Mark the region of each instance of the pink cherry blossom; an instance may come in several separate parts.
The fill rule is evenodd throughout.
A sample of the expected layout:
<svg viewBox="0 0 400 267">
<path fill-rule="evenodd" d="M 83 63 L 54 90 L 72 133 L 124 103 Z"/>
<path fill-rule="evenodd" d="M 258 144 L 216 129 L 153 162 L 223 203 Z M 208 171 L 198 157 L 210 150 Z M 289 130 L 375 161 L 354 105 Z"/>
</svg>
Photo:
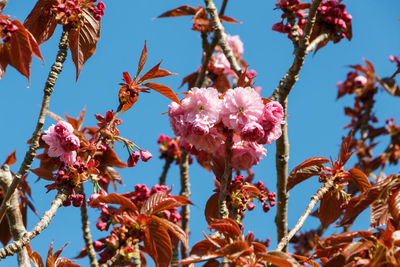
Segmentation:
<svg viewBox="0 0 400 267">
<path fill-rule="evenodd" d="M 225 126 L 238 132 L 248 123 L 254 121 L 258 121 L 263 112 L 264 106 L 261 96 L 252 88 L 248 87 L 245 88 L 239 87 L 234 89 L 229 89 L 224 96 L 224 100 L 221 112 L 221 119 Z"/>
<path fill-rule="evenodd" d="M 73 134 L 74 130 L 72 126 L 68 123 L 64 121 L 60 121 L 55 125 L 50 126 L 44 133 L 42 138 L 45 143 L 49 145 L 48 156 L 53 157 L 60 157 L 61 161 L 67 164 L 73 164 L 76 160 L 76 151 L 80 146 L 80 142 L 78 137 Z"/>
<path fill-rule="evenodd" d="M 239 35 L 236 35 L 232 36 L 228 34 L 227 36 L 226 34 L 226 38 L 229 45 L 233 51 L 234 54 L 236 58 L 241 59 L 243 55 L 244 51 L 244 48 L 243 43 L 240 39 Z"/>
<path fill-rule="evenodd" d="M 221 52 L 217 52 L 217 53 L 212 55 L 212 58 L 214 63 L 212 67 L 213 67 L 213 72 L 215 72 L 217 74 L 221 74 L 233 76 L 236 76 L 236 73 L 230 68 L 230 64 L 228 60 L 225 55 Z"/>
<path fill-rule="evenodd" d="M 246 124 L 241 131 L 240 136 L 241 134 L 242 139 L 248 141 L 257 141 L 263 137 L 264 137 L 264 131 L 262 126 L 258 123 L 254 121 L 250 121 L 252 122 Z"/>
<path fill-rule="evenodd" d="M 262 120 L 270 122 L 274 124 L 281 123 L 284 117 L 283 108 L 279 102 L 275 101 L 271 101 L 265 105 L 263 112 Z"/>
</svg>

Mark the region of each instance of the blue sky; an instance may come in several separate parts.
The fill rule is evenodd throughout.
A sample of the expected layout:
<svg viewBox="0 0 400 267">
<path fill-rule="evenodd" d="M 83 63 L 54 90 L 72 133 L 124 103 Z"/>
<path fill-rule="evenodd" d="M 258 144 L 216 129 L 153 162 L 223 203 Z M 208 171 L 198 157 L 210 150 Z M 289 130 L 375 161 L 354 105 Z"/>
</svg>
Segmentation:
<svg viewBox="0 0 400 267">
<path fill-rule="evenodd" d="M 147 70 L 162 59 L 162 67 L 180 75 L 164 78 L 158 81 L 180 92 L 179 86 L 183 77 L 197 69 L 201 62 L 201 41 L 199 33 L 191 31 L 191 17 L 152 19 L 164 12 L 184 4 L 199 6 L 203 1 L 161 1 L 111 1 L 105 0 L 106 8 L 102 23 L 101 37 L 95 53 L 84 66 L 78 81 L 75 83 L 75 68 L 69 55 L 51 98 L 50 110 L 61 115 L 77 116 L 83 107 L 88 106 L 84 125 L 93 126 L 96 122 L 93 115 L 117 108 L 119 85 L 124 70 L 134 74 L 143 44 L 147 39 L 148 57 Z M 347 65 L 362 63 L 362 57 L 372 61 L 381 77 L 391 75 L 396 67 L 387 59 L 390 54 L 400 55 L 399 16 L 400 2 L 393 0 L 383 1 L 343 1 L 348 5 L 347 10 L 353 17 L 353 41 L 343 40 L 335 45 L 329 44 L 314 56 L 309 55 L 300 74 L 300 78 L 289 97 L 288 121 L 290 146 L 290 169 L 312 156 L 337 157 L 341 137 L 347 133 L 343 128 L 349 121 L 344 115 L 343 107 L 352 103 L 349 96 L 336 102 L 336 82 L 344 79 L 348 70 Z M 257 86 L 262 86 L 262 97 L 269 97 L 292 62 L 292 44 L 285 36 L 271 30 L 272 25 L 280 20 L 280 12 L 274 9 L 275 0 L 236 1 L 230 0 L 225 14 L 243 22 L 242 24 L 225 24 L 226 31 L 233 35 L 239 34 L 245 48 L 244 58 L 259 75 L 255 80 Z M 35 58 L 32 63 L 31 83 L 29 89 L 27 80 L 10 66 L 0 84 L 1 100 L 0 111 L 3 116 L 3 125 L 0 134 L 0 161 L 16 148 L 19 165 L 27 148 L 26 142 L 30 137 L 35 125 L 42 96 L 42 90 L 50 67 L 54 60 L 61 31 L 59 26 L 53 37 L 40 47 L 45 63 Z M 172 135 L 167 115 L 163 115 L 170 101 L 156 92 L 141 95 L 134 108 L 122 115 L 121 135 L 136 142 L 139 146 L 152 152 L 155 158 L 146 163 L 141 162 L 134 168 L 121 170 L 124 183 L 119 192 L 132 191 L 135 184 L 146 183 L 149 187 L 157 183 L 164 163 L 160 160 L 156 141 L 160 133 Z M 79 212 L 78 208 L 69 207 L 60 209 L 48 228 L 31 242 L 31 246 L 45 258 L 49 244 L 53 239 L 56 250 L 70 241 L 62 255 L 69 258 L 77 255 L 83 245 Z M 190 168 L 193 207 L 190 224 L 192 230 L 190 241 L 192 245 L 203 238 L 201 231 L 207 227 L 203 214 L 204 206 L 214 187 L 212 174 L 193 164 Z M 277 209 L 273 208 L 266 215 L 258 204 L 254 211 L 248 213 L 244 223 L 246 231 L 254 231 L 256 237 L 262 239 L 271 238 L 272 250 L 276 243 L 274 216 Z M 290 192 L 289 207 L 289 227 L 293 226 L 320 185 L 315 177 L 297 186 Z M 266 146 L 269 155 L 255 168 L 256 180 L 261 179 L 273 192 L 276 184 L 275 157 L 275 144 Z M 37 211 L 41 215 L 48 209 L 55 195 L 54 191 L 46 194 L 46 181 L 35 182 L 37 178 L 31 173 L 28 177 Z M 378 96 L 375 111 L 382 124 L 389 117 L 400 119 L 396 106 L 399 101 L 382 91 Z M 2 14 L 9 14 L 23 22 L 36 1 L 25 1 L 23 6 L 16 1 L 11 0 Z M 167 185 L 174 185 L 174 193 L 179 193 L 179 180 L 178 167 L 174 165 L 167 176 Z M 105 236 L 94 227 L 99 212 L 93 211 L 89 212 L 93 237 L 98 238 Z M 366 212 L 356 222 L 353 229 L 368 229 L 369 216 Z M 39 219 L 30 212 L 28 219 L 28 230 L 32 229 Z M 16 266 L 16 257 L 0 261 L 0 266 Z M 311 217 L 306 223 L 305 229 L 317 226 L 319 221 Z M 122 160 L 128 157 L 121 144 L 117 150 Z M 55 122 L 48 117 L 45 128 Z M 85 188 L 87 194 L 91 193 L 92 187 L 88 184 Z M 88 265 L 87 259 L 77 263 Z M 218 8 L 222 1 L 215 1 Z M 15 164 L 11 170 L 18 171 Z M 340 231 L 339 227 L 329 232 Z M 397 166 L 391 171 L 398 172 Z"/>
</svg>

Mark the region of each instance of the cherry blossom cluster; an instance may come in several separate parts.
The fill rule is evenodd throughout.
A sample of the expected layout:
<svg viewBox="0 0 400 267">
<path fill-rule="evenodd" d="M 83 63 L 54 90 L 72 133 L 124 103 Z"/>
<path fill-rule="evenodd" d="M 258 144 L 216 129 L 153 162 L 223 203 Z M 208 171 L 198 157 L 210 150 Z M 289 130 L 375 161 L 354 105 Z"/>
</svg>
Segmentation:
<svg viewBox="0 0 400 267">
<path fill-rule="evenodd" d="M 60 121 L 55 125 L 50 126 L 49 129 L 44 132 L 42 139 L 49 146 L 48 155 L 51 157 L 59 157 L 61 161 L 67 164 L 75 164 L 77 154 L 76 150 L 80 147 L 80 141 L 78 137 L 74 133 L 74 128 L 68 123 L 64 121 Z"/>
<path fill-rule="evenodd" d="M 284 116 L 282 107 L 278 102 L 272 101 L 264 104 L 260 95 L 252 88 L 248 87 L 244 88 L 240 87 L 234 89 L 230 89 L 223 95 L 219 93 L 215 88 L 192 88 L 186 95 L 179 106 L 175 101 L 169 105 L 169 114 L 171 127 L 176 135 L 181 137 L 183 141 L 191 144 L 198 150 L 203 150 L 211 153 L 215 156 L 221 158 L 225 158 L 225 141 L 226 130 L 232 130 L 234 133 L 233 138 L 234 144 L 232 148 L 232 166 L 239 170 L 246 170 L 257 164 L 262 157 L 267 154 L 263 144 L 270 144 L 281 136 L 281 126 Z"/>
<path fill-rule="evenodd" d="M 96 226 L 99 231 L 107 231 L 112 226 L 109 236 L 95 241 L 94 245 L 96 252 L 103 251 L 99 254 L 100 258 L 100 262 L 104 262 L 113 256 L 118 248 L 121 255 L 128 259 L 133 258 L 133 243 L 140 239 L 142 234 L 140 228 L 133 221 L 126 224 L 122 219 L 121 214 L 117 212 L 117 209 L 104 203 L 99 203 L 94 205 L 91 203 L 101 195 L 107 195 L 104 191 L 99 194 L 93 194 L 88 200 L 88 206 L 102 210 Z M 140 209 L 151 196 L 160 191 L 167 191 L 171 190 L 165 185 L 154 185 L 151 190 L 144 184 L 139 184 L 135 185 L 135 191 L 125 194 L 130 196 L 129 199 Z M 173 208 L 168 210 L 164 210 L 156 215 L 157 216 L 168 220 L 173 223 L 176 223 L 182 220 L 181 214 L 177 211 L 177 208 Z M 115 225 L 119 223 L 122 225 Z"/>
<path fill-rule="evenodd" d="M 7 16 L 1 16 L 0 14 L 0 37 L 3 41 L 4 42 L 8 42 L 10 39 L 13 33 L 17 31 L 18 29 L 18 28 L 12 21 L 7 18 Z"/>
<path fill-rule="evenodd" d="M 68 24 L 78 28 L 83 24 L 87 24 L 88 22 L 85 17 L 83 10 L 88 10 L 93 16 L 96 20 L 100 20 L 104 14 L 105 4 L 101 1 L 96 4 L 94 3 L 98 0 L 59 0 L 54 3 L 54 5 L 51 10 L 57 14 L 56 17 L 57 21 L 61 24 L 66 25 Z"/>
<path fill-rule="evenodd" d="M 336 34 L 339 40 L 346 37 L 346 30 L 348 26 L 352 19 L 352 16 L 345 10 L 346 6 L 336 0 L 328 0 L 321 3 L 320 7 L 318 8 L 320 20 L 328 26 L 331 30 L 331 32 Z"/>
<path fill-rule="evenodd" d="M 363 88 L 367 83 L 367 79 L 365 76 L 361 75 L 354 71 L 351 71 L 347 73 L 345 81 L 341 81 L 336 84 L 336 85 L 338 89 L 338 99 L 346 94 L 352 94 L 355 90 L 359 88 Z"/>
</svg>

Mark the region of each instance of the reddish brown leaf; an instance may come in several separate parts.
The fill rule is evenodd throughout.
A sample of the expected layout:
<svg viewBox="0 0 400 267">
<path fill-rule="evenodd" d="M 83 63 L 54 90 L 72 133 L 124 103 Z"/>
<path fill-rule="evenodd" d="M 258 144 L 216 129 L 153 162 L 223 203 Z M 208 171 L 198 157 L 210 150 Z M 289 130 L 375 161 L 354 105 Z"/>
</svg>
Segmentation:
<svg viewBox="0 0 400 267">
<path fill-rule="evenodd" d="M 32 45 L 36 46 L 34 51 L 38 51 L 37 43 L 34 41 L 29 33 L 21 23 L 17 20 L 12 22 L 18 27 L 17 31 L 13 33 L 10 39 L 4 46 L 8 54 L 9 64 L 19 71 L 23 75 L 30 81 L 30 67 L 32 59 Z M 31 41 L 33 42 L 31 45 Z"/>
<path fill-rule="evenodd" d="M 8 155 L 4 163 L 4 164 L 11 165 L 15 163 L 16 163 L 16 155 L 15 157 L 16 150 L 13 151 L 13 152 Z"/>
<path fill-rule="evenodd" d="M 180 88 L 185 84 L 187 83 L 188 85 L 188 91 L 191 88 L 195 87 L 195 84 L 198 76 L 198 72 L 194 72 L 184 77 L 181 84 L 179 88 Z"/>
<path fill-rule="evenodd" d="M 322 167 L 322 164 L 329 162 L 329 160 L 323 157 L 313 157 L 306 160 L 292 170 L 289 175 L 287 182 L 287 189 L 288 191 L 294 187 L 294 186 L 303 181 L 315 175 L 319 174 Z"/>
<path fill-rule="evenodd" d="M 57 258 L 56 262 L 55 263 L 55 267 L 81 267 L 83 266 L 73 263 L 75 262 L 68 259 L 61 257 L 62 258 Z"/>
<path fill-rule="evenodd" d="M 144 48 L 142 50 L 140 59 L 138 65 L 138 69 L 134 79 L 136 81 L 137 78 L 141 71 L 142 71 L 145 64 L 147 60 L 147 49 L 146 42 L 145 40 Z"/>
<path fill-rule="evenodd" d="M 246 183 L 241 187 L 241 191 L 242 190 L 253 193 L 260 196 L 261 192 L 255 185 L 247 183 Z"/>
<path fill-rule="evenodd" d="M 158 69 L 156 73 L 153 75 L 153 79 L 155 79 L 169 76 L 173 75 L 177 75 L 177 73 L 172 73 L 167 70 L 163 69 Z"/>
<path fill-rule="evenodd" d="M 185 247 L 188 248 L 188 242 L 187 237 L 185 233 L 182 228 L 178 225 L 167 220 L 163 218 L 158 217 L 153 215 L 152 217 L 151 215 L 151 220 L 154 220 L 155 223 L 159 223 L 161 225 L 176 237 L 180 240 Z"/>
<path fill-rule="evenodd" d="M 219 16 L 219 17 L 222 22 L 233 23 L 237 23 L 241 24 L 241 22 L 234 19 L 234 18 L 228 16 L 222 15 L 224 16 Z"/>
<path fill-rule="evenodd" d="M 371 187 L 371 185 L 369 181 L 367 176 L 360 170 L 356 168 L 353 168 L 349 170 L 349 172 L 351 175 L 353 179 L 353 180 L 361 192 L 364 192 Z"/>
<path fill-rule="evenodd" d="M 320 265 L 316 262 L 312 260 L 307 257 L 299 255 L 293 254 L 291 255 L 298 260 L 300 260 L 300 261 L 308 264 L 314 267 L 320 267 Z"/>
<path fill-rule="evenodd" d="M 137 84 L 140 84 L 144 82 L 148 81 L 152 79 L 154 79 L 154 75 L 158 72 L 160 65 L 162 62 L 161 60 L 160 62 L 147 72 L 137 81 Z"/>
<path fill-rule="evenodd" d="M 193 7 L 187 5 L 183 5 L 171 10 L 167 11 L 157 17 L 157 18 L 168 17 L 174 17 L 191 15 L 195 15 L 196 11 L 197 10 Z"/>
<path fill-rule="evenodd" d="M 341 253 L 345 258 L 347 260 L 354 255 L 355 255 L 361 252 L 362 251 L 366 250 L 374 246 L 374 243 L 368 240 L 364 240 L 362 241 L 352 242 L 345 247 L 341 252 Z"/>
<path fill-rule="evenodd" d="M 85 106 L 80 113 L 79 117 L 75 118 L 69 117 L 65 112 L 65 116 L 68 122 L 72 125 L 75 130 L 79 130 L 81 129 L 84 117 L 85 116 L 86 106 Z"/>
<path fill-rule="evenodd" d="M 53 2 L 52 0 L 39 0 L 34 7 L 31 12 L 26 19 L 24 23 L 25 27 L 32 33 L 39 45 L 43 43 L 49 39 L 53 34 L 57 24 L 54 13 L 51 12 L 51 9 Z"/>
<path fill-rule="evenodd" d="M 374 201 L 376 201 L 380 194 L 382 193 L 383 189 L 382 187 L 381 187 L 376 186 L 372 187 L 368 190 L 360 195 L 361 196 L 351 198 L 347 206 L 346 205 L 346 210 L 344 215 L 340 223 L 341 226 L 353 223 L 354 221 L 360 213 L 370 206 Z"/>
<path fill-rule="evenodd" d="M 162 211 L 167 210 L 174 208 L 180 207 L 188 204 L 186 203 L 188 202 L 182 202 L 178 201 L 173 198 L 168 198 L 158 203 L 157 205 L 153 206 L 152 213 L 155 214 Z"/>
<path fill-rule="evenodd" d="M 318 246 L 322 248 L 335 247 L 341 246 L 342 244 L 346 245 L 350 242 L 355 238 L 364 237 L 362 238 L 367 238 L 372 236 L 373 235 L 371 232 L 367 231 L 356 231 L 354 232 L 345 232 L 337 234 L 333 234 L 330 236 L 326 238 L 320 239 L 318 243 Z"/>
<path fill-rule="evenodd" d="M 34 264 L 37 267 L 44 267 L 43 261 L 41 257 L 37 252 L 33 252 L 29 244 L 26 245 L 28 246 L 26 246 L 28 254 L 31 260 Z"/>
<path fill-rule="evenodd" d="M 176 95 L 171 88 L 168 87 L 168 86 L 156 83 L 145 83 L 147 84 L 143 84 L 143 85 L 152 89 L 158 92 L 166 97 L 179 104 L 181 104 L 178 97 Z"/>
<path fill-rule="evenodd" d="M 142 207 L 140 213 L 149 216 L 153 214 L 153 208 L 157 206 L 160 203 L 165 200 L 170 192 L 171 191 L 160 191 L 151 195 L 146 201 Z"/>
<path fill-rule="evenodd" d="M 283 252 L 277 251 L 268 251 L 270 252 L 262 253 L 258 254 L 258 257 L 275 265 L 279 267 L 295 267 L 300 266 L 300 264 L 296 262 L 296 260 L 287 254 Z"/>
<path fill-rule="evenodd" d="M 53 245 L 52 247 L 53 242 L 51 242 L 48 252 L 48 254 L 46 260 L 46 267 L 54 267 L 55 265 L 55 263 L 59 256 L 67 245 L 69 244 L 67 242 L 61 249 L 57 251 L 53 254 Z"/>
<path fill-rule="evenodd" d="M 352 136 L 351 131 L 348 136 L 342 139 L 341 148 L 339 157 L 340 161 L 340 166 L 342 166 L 346 163 L 353 153 L 354 152 L 350 152 L 351 144 L 352 140 Z"/>
<path fill-rule="evenodd" d="M 107 150 L 103 152 L 103 154 L 101 157 L 101 162 L 103 165 L 120 168 L 126 168 L 127 166 L 122 160 L 118 158 L 118 157 L 114 151 L 111 147 L 107 147 Z"/>
<path fill-rule="evenodd" d="M 11 239 L 11 235 L 8 222 L 7 216 L 4 216 L 0 223 L 0 229 L 2 229 L 0 232 L 0 242 L 4 245 L 2 246 L 6 246 Z M 1 202 L 3 201 L 2 197 L 1 199 L 0 197 Z"/>
<path fill-rule="evenodd" d="M 124 207 L 129 209 L 133 211 L 138 211 L 138 210 L 135 204 L 127 198 L 119 194 L 115 193 L 112 193 L 106 196 L 100 196 L 92 202 L 94 203 L 92 204 L 105 203 L 121 205 L 121 207 Z"/>
<path fill-rule="evenodd" d="M 370 226 L 371 228 L 375 228 L 382 225 L 385 225 L 390 217 L 387 199 L 385 198 L 386 199 L 381 199 L 372 203 L 371 205 Z"/>
<path fill-rule="evenodd" d="M 218 254 L 219 253 L 223 256 L 230 256 L 234 258 L 235 258 L 243 253 L 245 253 L 253 249 L 251 248 L 250 248 L 247 242 L 239 240 L 240 241 L 236 241 L 233 243 L 229 244 L 218 250 Z"/>
<path fill-rule="evenodd" d="M 394 96 L 400 96 L 400 90 L 394 79 L 391 77 L 395 77 L 399 72 L 400 74 L 400 68 L 390 77 L 386 78 L 378 79 L 378 81 L 388 93 Z"/>
<path fill-rule="evenodd" d="M 161 225 L 153 220 L 149 220 L 148 224 L 145 225 L 144 230 L 144 247 L 146 252 L 151 256 L 155 263 L 157 267 L 168 267 L 170 262 L 172 258 L 172 253 L 171 240 L 169 235 L 166 229 Z"/>
<path fill-rule="evenodd" d="M 192 249 L 190 253 L 191 255 L 194 254 L 199 255 L 207 253 L 207 251 L 214 251 L 214 252 L 221 247 L 225 245 L 226 245 L 227 242 L 225 240 L 221 239 L 208 237 L 208 236 L 204 234 L 204 231 L 203 233 L 206 238 L 206 239 L 200 241 L 193 245 Z"/>
<path fill-rule="evenodd" d="M 198 255 L 199 254 L 192 254 L 179 262 L 179 265 L 186 265 L 199 262 L 211 260 L 221 257 L 220 254 L 219 254 L 215 252 L 206 252 L 206 253 Z M 217 266 L 219 266 L 218 264 Z"/>
<path fill-rule="evenodd" d="M 211 223 L 213 218 L 216 219 L 219 217 L 218 202 L 218 193 L 216 193 L 212 195 L 208 200 L 205 207 L 204 214 L 208 224 L 210 224 Z"/>
<path fill-rule="evenodd" d="M 212 219 L 211 222 L 208 227 L 210 229 L 214 229 L 214 230 L 222 232 L 227 235 L 232 236 L 238 237 L 242 234 L 240 229 L 236 222 L 233 220 L 228 218 L 226 219 Z"/>
<path fill-rule="evenodd" d="M 46 180 L 50 181 L 54 181 L 54 179 L 52 171 L 48 169 L 39 167 L 41 168 L 33 169 L 30 170 L 39 177 Z"/>
<path fill-rule="evenodd" d="M 100 21 L 95 19 L 91 13 L 87 10 L 83 10 L 83 14 L 88 23 L 79 28 L 78 30 L 72 29 L 69 31 L 68 40 L 72 58 L 76 67 L 76 80 L 78 79 L 79 75 L 84 64 L 94 53 L 100 36 Z"/>
<path fill-rule="evenodd" d="M 318 212 L 318 216 L 320 220 L 323 227 L 326 227 L 337 220 L 340 216 L 342 212 L 340 206 L 342 203 L 341 197 L 340 193 L 333 190 L 330 190 L 329 192 L 325 194 L 321 201 L 320 206 Z"/>
<path fill-rule="evenodd" d="M 389 207 L 389 211 L 395 222 L 395 224 L 399 224 L 400 220 L 400 188 L 393 192 L 389 198 L 389 203 L 388 201 Z"/>
</svg>

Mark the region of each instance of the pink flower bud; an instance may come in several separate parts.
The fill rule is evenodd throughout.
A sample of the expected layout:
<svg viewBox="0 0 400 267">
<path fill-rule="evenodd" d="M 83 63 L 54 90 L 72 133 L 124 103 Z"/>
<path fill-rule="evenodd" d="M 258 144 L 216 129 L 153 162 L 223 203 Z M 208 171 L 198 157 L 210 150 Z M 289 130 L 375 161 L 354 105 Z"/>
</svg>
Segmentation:
<svg viewBox="0 0 400 267">
<path fill-rule="evenodd" d="M 360 87 L 364 87 L 366 85 L 367 81 L 366 77 L 364 76 L 361 75 L 357 76 L 354 80 L 354 82 L 355 86 Z"/>
<path fill-rule="evenodd" d="M 96 252 L 98 252 L 102 250 L 104 246 L 104 243 L 98 240 L 97 240 L 95 241 L 94 241 L 93 245 Z"/>
<path fill-rule="evenodd" d="M 264 132 L 263 127 L 258 123 L 253 121 L 251 122 L 246 124 L 241 131 L 240 136 L 241 134 L 242 139 L 248 141 L 256 141 L 260 139 L 264 136 Z"/>
<path fill-rule="evenodd" d="M 255 208 L 255 204 L 253 203 L 249 203 L 247 204 L 247 208 L 250 212 L 251 211 Z"/>
<path fill-rule="evenodd" d="M 390 55 L 389 58 L 390 61 L 393 62 L 396 60 L 394 56 L 392 55 Z"/>
<path fill-rule="evenodd" d="M 104 10 L 105 8 L 105 4 L 104 3 L 100 1 L 97 5 L 97 8 L 101 10 Z"/>
<path fill-rule="evenodd" d="M 141 160 L 145 162 L 149 161 L 148 160 L 152 158 L 152 154 L 149 151 L 145 150 L 141 150 L 140 152 Z"/>
<path fill-rule="evenodd" d="M 140 153 L 136 151 L 134 151 L 129 157 L 127 163 L 128 167 L 132 167 L 136 166 L 136 165 L 138 162 L 140 158 Z"/>
<path fill-rule="evenodd" d="M 96 225 L 97 228 L 101 231 L 105 231 L 108 227 L 107 228 L 107 223 L 105 222 L 98 222 Z"/>
</svg>

